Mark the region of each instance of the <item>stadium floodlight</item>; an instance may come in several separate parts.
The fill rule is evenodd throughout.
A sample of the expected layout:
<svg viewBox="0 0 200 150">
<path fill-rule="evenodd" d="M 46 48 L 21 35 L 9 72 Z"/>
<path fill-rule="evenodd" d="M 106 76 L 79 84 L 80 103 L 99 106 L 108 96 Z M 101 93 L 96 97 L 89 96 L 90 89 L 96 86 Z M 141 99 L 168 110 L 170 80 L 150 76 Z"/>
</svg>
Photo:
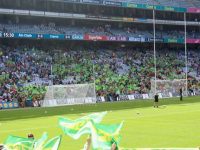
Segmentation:
<svg viewBox="0 0 200 150">
<path fill-rule="evenodd" d="M 153 97 L 156 91 L 157 94 L 158 92 L 159 97 L 162 98 L 179 97 L 180 95 L 180 90 L 181 88 L 183 92 L 183 96 L 187 96 L 187 80 L 185 79 L 177 79 L 173 80 L 156 80 L 156 82 L 153 80 L 151 80 L 151 90 L 150 94 L 153 95 L 150 97 Z M 156 90 L 154 84 L 156 83 Z"/>
<path fill-rule="evenodd" d="M 96 99 L 95 84 L 93 83 L 89 83 L 91 84 L 79 84 L 61 85 L 55 85 L 49 86 L 47 87 L 47 91 L 46 93 L 43 101 L 41 101 L 41 106 L 44 107 L 58 106 L 65 105 L 81 104 L 90 103 L 96 103 Z"/>
</svg>

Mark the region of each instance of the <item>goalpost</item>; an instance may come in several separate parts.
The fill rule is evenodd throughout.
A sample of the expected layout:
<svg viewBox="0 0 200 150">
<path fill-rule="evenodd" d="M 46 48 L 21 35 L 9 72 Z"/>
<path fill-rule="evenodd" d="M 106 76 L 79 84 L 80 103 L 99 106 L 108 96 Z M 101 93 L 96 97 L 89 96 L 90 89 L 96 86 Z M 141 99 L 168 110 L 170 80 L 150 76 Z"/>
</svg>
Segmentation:
<svg viewBox="0 0 200 150">
<path fill-rule="evenodd" d="M 155 93 L 159 94 L 159 97 L 162 98 L 179 97 L 180 95 L 180 89 L 182 89 L 183 95 L 183 96 L 187 96 L 187 80 L 185 79 L 176 79 L 172 80 L 151 80 L 151 90 L 152 98 L 155 94 Z M 154 88 L 156 87 L 156 89 Z M 155 85 L 156 83 L 156 86 Z"/>
<path fill-rule="evenodd" d="M 96 97 L 95 82 L 94 65 L 91 61 L 90 64 L 89 64 L 82 62 L 83 63 L 78 63 L 74 60 L 69 61 L 66 65 L 63 61 L 64 60 L 68 59 L 61 53 L 60 52 L 62 51 L 57 51 L 53 54 L 56 54 L 56 57 L 52 57 L 51 60 L 51 68 L 52 84 L 46 87 L 46 92 L 44 98 L 40 101 L 41 103 L 41 107 L 50 107 L 66 105 L 84 104 L 89 103 L 96 103 Z M 60 74 L 61 77 L 62 75 L 63 80 L 71 80 L 71 77 L 73 77 L 73 84 L 71 84 L 72 82 L 67 83 L 69 84 L 59 85 L 53 85 L 53 78 L 57 76 L 59 76 L 59 73 L 58 75 L 55 68 L 53 71 L 53 66 L 54 62 L 56 64 L 62 63 L 60 64 L 64 63 L 62 70 L 66 71 L 65 69 L 67 68 L 72 73 L 76 74 L 76 78 L 75 80 L 73 75 L 72 76 Z M 91 75 L 93 79 L 91 81 L 77 82 L 76 80 L 80 80 L 80 73 L 86 71 L 90 72 L 91 70 Z M 77 64 L 76 65 L 76 66 L 73 65 Z M 87 66 L 83 67 L 85 65 Z"/>
<path fill-rule="evenodd" d="M 44 107 L 58 106 L 65 105 L 81 104 L 90 103 L 96 103 L 96 99 L 95 84 L 93 83 L 89 83 L 91 84 L 79 84 L 61 85 L 55 85 L 49 86 L 47 87 L 47 91 L 44 97 L 44 99 L 45 100 L 41 101 L 41 106 Z"/>
<path fill-rule="evenodd" d="M 154 78 L 155 79 L 151 80 L 151 84 L 150 97 L 152 97 L 152 99 L 157 92 L 161 98 L 174 97 L 178 97 L 180 93 L 180 89 L 182 89 L 182 95 L 184 96 L 188 96 L 188 63 L 187 58 L 188 60 L 187 51 L 187 20 L 186 13 L 184 13 L 184 42 L 185 64 L 186 71 L 185 72 L 185 79 L 164 80 L 159 80 L 157 77 L 157 66 L 156 47 L 156 13 L 154 8 L 155 6 L 153 3 L 153 38 L 154 36 L 153 45 L 154 63 Z"/>
</svg>

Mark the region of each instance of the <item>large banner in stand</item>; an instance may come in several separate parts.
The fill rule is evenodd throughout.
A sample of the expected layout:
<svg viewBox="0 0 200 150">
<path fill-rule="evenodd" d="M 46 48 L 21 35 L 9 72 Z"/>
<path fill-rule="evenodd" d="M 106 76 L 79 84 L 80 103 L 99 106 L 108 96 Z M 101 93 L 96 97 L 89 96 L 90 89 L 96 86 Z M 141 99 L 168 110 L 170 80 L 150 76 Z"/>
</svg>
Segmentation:
<svg viewBox="0 0 200 150">
<path fill-rule="evenodd" d="M 194 13 L 200 13 L 200 8 L 189 8 L 188 7 L 187 12 Z"/>
<path fill-rule="evenodd" d="M 0 34 L 0 38 L 3 37 L 3 33 L 1 31 Z"/>
<path fill-rule="evenodd" d="M 41 34 L 23 33 L 8 33 L 0 32 L 0 38 L 17 38 L 42 39 L 47 39 L 66 40 L 78 40 L 97 41 L 120 41 L 139 42 L 153 42 L 154 40 L 154 38 L 144 37 L 135 37 L 129 36 L 131 37 L 121 36 L 110 36 L 100 35 L 96 35 L 84 34 L 86 35 L 80 34 Z M 155 38 L 156 43 L 157 42 L 168 43 L 175 43 L 184 44 L 185 41 L 184 38 Z M 187 43 L 195 44 L 199 44 L 200 43 L 200 39 L 187 38 Z"/>
<path fill-rule="evenodd" d="M 82 0 L 83 3 L 87 3 L 96 4 L 100 4 L 100 1 L 98 0 Z"/>
<path fill-rule="evenodd" d="M 187 39 L 187 43 L 196 44 L 200 44 L 200 39 Z"/>
<path fill-rule="evenodd" d="M 18 102 L 0 102 L 0 109 L 9 109 L 18 108 L 19 106 Z"/>
<path fill-rule="evenodd" d="M 72 40 L 83 40 L 84 39 L 83 35 L 79 34 L 74 34 L 71 36 Z"/>
<path fill-rule="evenodd" d="M 98 41 L 106 41 L 107 40 L 107 36 L 91 35 L 88 34 L 84 35 L 84 40 Z"/>
<path fill-rule="evenodd" d="M 104 1 L 104 5 L 115 6 L 120 6 L 118 7 L 122 6 L 122 2 L 112 1 Z"/>
</svg>

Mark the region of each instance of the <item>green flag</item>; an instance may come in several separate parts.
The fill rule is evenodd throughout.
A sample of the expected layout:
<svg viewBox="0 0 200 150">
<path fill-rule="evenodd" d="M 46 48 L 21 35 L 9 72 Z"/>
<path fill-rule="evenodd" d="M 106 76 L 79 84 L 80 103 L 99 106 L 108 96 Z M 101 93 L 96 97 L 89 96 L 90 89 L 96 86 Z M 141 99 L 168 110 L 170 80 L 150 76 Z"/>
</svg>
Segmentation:
<svg viewBox="0 0 200 150">
<path fill-rule="evenodd" d="M 64 132 L 66 134 L 74 139 L 78 139 L 81 135 L 90 133 L 90 129 L 86 129 L 85 126 L 87 123 L 87 122 L 92 120 L 93 122 L 97 123 L 101 122 L 103 118 L 106 114 L 108 112 L 104 112 L 100 113 L 94 113 L 80 118 L 75 120 L 71 120 L 66 118 L 59 118 L 59 125 Z M 84 129 L 83 132 L 79 132 L 82 127 Z"/>
<path fill-rule="evenodd" d="M 84 134 L 90 134 L 91 132 L 91 131 L 89 127 L 88 125 L 87 127 L 87 123 L 91 121 L 84 120 L 80 120 L 76 122 L 73 122 L 72 120 L 72 122 L 67 119 L 60 118 L 62 119 L 59 120 L 59 124 L 62 129 L 64 132 L 66 134 L 72 138 L 77 140 L 78 139 Z"/>
<path fill-rule="evenodd" d="M 11 150 L 31 150 L 33 149 L 34 141 L 33 139 L 28 138 L 24 138 L 15 136 L 9 135 L 5 142 L 4 143 L 4 144 L 6 148 L 6 149 Z"/>
<path fill-rule="evenodd" d="M 93 149 L 110 149 L 112 145 L 112 143 L 115 143 L 117 145 L 118 145 L 120 138 L 120 137 L 119 133 L 123 124 L 123 122 L 119 124 L 110 125 L 106 125 L 100 124 L 99 123 L 102 119 L 103 118 L 98 116 L 104 116 L 100 113 L 95 113 L 75 120 L 71 120 L 63 118 L 60 118 L 59 121 L 59 126 L 61 127 L 65 134 L 66 134 L 74 139 L 79 139 L 82 135 L 86 134 L 90 134 L 92 138 L 92 145 Z M 97 117 L 92 119 L 91 118 L 95 116 Z M 99 117 L 100 119 L 97 118 Z"/>
<path fill-rule="evenodd" d="M 91 131 L 92 143 L 92 148 L 96 150 L 96 149 L 101 150 L 107 149 L 111 149 L 112 144 L 115 143 L 117 147 L 119 144 L 120 139 L 120 135 L 119 133 L 123 125 L 123 122 L 119 124 L 106 125 L 94 123 L 95 122 L 91 122 L 91 128 L 90 126 Z"/>
<path fill-rule="evenodd" d="M 40 139 L 36 140 L 28 138 L 24 138 L 10 135 L 6 140 L 4 143 L 6 150 L 58 150 L 59 144 L 60 146 L 61 136 L 57 136 L 51 139 L 45 143 L 48 137 L 47 133 L 44 133 Z"/>
<path fill-rule="evenodd" d="M 81 120 L 87 120 L 87 121 L 91 120 L 96 123 L 100 123 L 103 119 L 103 118 L 107 113 L 107 111 L 103 112 L 97 113 L 93 113 L 89 115 L 87 115 L 76 120 L 74 121 Z"/>
<path fill-rule="evenodd" d="M 43 146 L 43 150 L 58 150 L 58 148 L 60 144 L 61 140 L 61 136 L 57 136 L 51 139 Z"/>
<path fill-rule="evenodd" d="M 92 147 L 94 150 L 98 149 L 99 150 L 110 149 L 113 143 L 114 143 L 118 146 L 120 139 L 120 135 L 119 133 L 123 123 L 111 125 L 104 125 L 96 123 L 95 123 L 91 120 L 92 121 L 83 122 L 83 124 L 79 123 L 82 125 L 75 127 L 80 127 L 75 129 L 73 128 L 70 129 L 67 126 L 61 128 L 67 128 L 69 129 L 64 130 L 65 134 L 66 134 L 75 139 L 77 139 L 81 137 L 82 135 L 86 134 L 90 134 L 92 138 Z"/>
<path fill-rule="evenodd" d="M 41 150 L 44 144 L 48 137 L 47 133 L 43 133 L 42 137 L 40 139 L 36 140 L 35 141 L 34 146 L 34 150 Z"/>
</svg>

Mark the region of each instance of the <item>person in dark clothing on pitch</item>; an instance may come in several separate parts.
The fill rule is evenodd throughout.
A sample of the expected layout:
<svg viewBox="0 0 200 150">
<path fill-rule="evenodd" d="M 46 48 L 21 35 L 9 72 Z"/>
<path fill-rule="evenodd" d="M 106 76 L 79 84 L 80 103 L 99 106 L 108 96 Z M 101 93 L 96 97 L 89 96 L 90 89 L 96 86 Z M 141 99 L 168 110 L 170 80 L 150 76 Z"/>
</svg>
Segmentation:
<svg viewBox="0 0 200 150">
<path fill-rule="evenodd" d="M 158 109 L 159 96 L 157 93 L 154 97 L 154 108 L 157 107 Z"/>
<path fill-rule="evenodd" d="M 180 89 L 180 101 L 182 101 L 183 100 L 182 89 Z"/>
</svg>

